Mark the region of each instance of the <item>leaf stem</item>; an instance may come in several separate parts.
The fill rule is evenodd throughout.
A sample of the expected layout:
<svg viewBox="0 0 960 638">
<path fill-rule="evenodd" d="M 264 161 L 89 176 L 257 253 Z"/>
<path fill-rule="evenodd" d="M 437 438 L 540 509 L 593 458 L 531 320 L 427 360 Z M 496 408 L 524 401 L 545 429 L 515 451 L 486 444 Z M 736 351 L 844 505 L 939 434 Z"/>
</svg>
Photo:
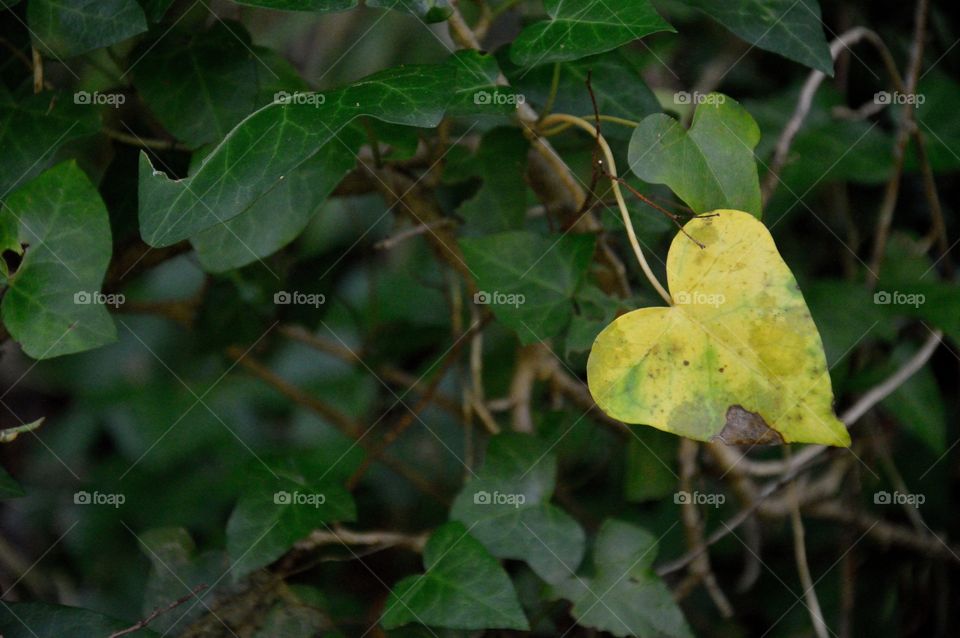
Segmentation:
<svg viewBox="0 0 960 638">
<path fill-rule="evenodd" d="M 549 94 L 546 102 L 542 110 L 542 118 L 548 116 L 552 110 L 558 93 L 561 67 L 559 62 L 553 65 L 551 84 Z"/>
<path fill-rule="evenodd" d="M 668 305 L 672 305 L 672 299 L 670 295 L 660 283 L 652 271 L 641 248 L 631 221 L 627 207 L 617 179 L 618 175 L 613 154 L 607 142 L 594 126 L 582 118 L 567 114 L 556 113 L 546 116 L 541 122 L 542 126 L 559 122 L 571 124 L 580 128 L 595 137 L 603 152 L 611 181 L 611 187 L 620 210 L 630 243 L 640 266 L 649 282 Z"/>
</svg>

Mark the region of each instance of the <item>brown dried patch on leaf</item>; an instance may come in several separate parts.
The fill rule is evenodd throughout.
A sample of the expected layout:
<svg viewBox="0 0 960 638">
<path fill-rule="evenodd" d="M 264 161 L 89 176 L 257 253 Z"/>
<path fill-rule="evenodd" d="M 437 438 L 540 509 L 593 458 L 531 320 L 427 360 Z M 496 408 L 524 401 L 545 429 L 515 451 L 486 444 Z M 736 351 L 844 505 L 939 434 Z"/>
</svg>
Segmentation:
<svg viewBox="0 0 960 638">
<path fill-rule="evenodd" d="M 733 405 L 728 408 L 726 415 L 726 423 L 721 432 L 712 438 L 728 445 L 784 445 L 784 440 L 780 433 L 770 427 L 759 414 L 749 411 L 738 405 Z"/>
</svg>

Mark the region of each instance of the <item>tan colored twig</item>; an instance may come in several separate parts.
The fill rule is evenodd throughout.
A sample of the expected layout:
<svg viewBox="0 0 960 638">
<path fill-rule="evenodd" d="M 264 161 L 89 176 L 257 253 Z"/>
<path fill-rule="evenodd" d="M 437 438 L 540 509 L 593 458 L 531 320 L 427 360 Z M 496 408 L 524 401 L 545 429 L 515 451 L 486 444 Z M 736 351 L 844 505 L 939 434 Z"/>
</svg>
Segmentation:
<svg viewBox="0 0 960 638">
<path fill-rule="evenodd" d="M 906 146 L 916 126 L 915 117 L 915 107 L 907 102 L 901 109 L 901 115 L 894 142 L 893 155 L 893 171 L 884 191 L 877 223 L 872 257 L 867 275 L 868 286 L 872 288 L 876 285 L 883 260 L 897 202 L 902 177 Z M 921 68 L 926 30 L 926 23 L 929 6 L 928 0 L 918 0 L 916 7 L 914 31 L 910 60 L 904 84 L 904 92 L 909 95 L 915 93 Z"/>
<path fill-rule="evenodd" d="M 817 638 L 828 638 L 828 630 L 816 592 L 814 583 L 810 572 L 804 540 L 805 534 L 800 509 L 800 499 L 795 480 L 791 480 L 788 484 L 788 490 L 790 502 L 790 517 L 794 543 L 794 554 L 806 604 Z M 785 446 L 784 450 L 786 459 L 790 460 L 790 446 Z"/>
<path fill-rule="evenodd" d="M 332 529 L 316 529 L 306 538 L 299 541 L 294 545 L 295 549 L 303 551 L 311 551 L 325 545 L 340 544 L 350 546 L 377 546 L 381 548 L 399 547 L 417 553 L 422 553 L 429 533 L 411 534 L 389 531 L 353 531 L 339 526 Z"/>
<path fill-rule="evenodd" d="M 821 71 L 813 71 L 809 75 L 801 90 L 795 109 L 778 139 L 770 166 L 762 188 L 764 204 L 768 201 L 779 184 L 779 177 L 786 163 L 790 147 L 810 111 L 814 96 L 827 75 Z M 841 51 L 864 39 L 870 40 L 883 52 L 886 48 L 876 33 L 863 27 L 856 27 L 845 32 L 832 41 L 830 45 L 831 58 L 835 61 Z M 892 71 L 897 72 L 894 64 Z"/>
<path fill-rule="evenodd" d="M 728 618 L 733 616 L 733 610 L 728 600 L 720 588 L 711 567 L 708 551 L 697 551 L 696 557 L 691 561 L 688 576 L 677 588 L 674 593 L 677 598 L 683 598 L 695 586 L 702 583 L 723 617 Z M 680 443 L 678 454 L 680 473 L 680 489 L 690 495 L 695 492 L 694 479 L 697 473 L 697 461 L 699 450 L 699 443 L 690 439 L 683 438 Z M 689 498 L 681 504 L 681 518 L 685 531 L 688 546 L 693 550 L 701 550 L 704 546 L 704 526 L 697 504 Z"/>
</svg>

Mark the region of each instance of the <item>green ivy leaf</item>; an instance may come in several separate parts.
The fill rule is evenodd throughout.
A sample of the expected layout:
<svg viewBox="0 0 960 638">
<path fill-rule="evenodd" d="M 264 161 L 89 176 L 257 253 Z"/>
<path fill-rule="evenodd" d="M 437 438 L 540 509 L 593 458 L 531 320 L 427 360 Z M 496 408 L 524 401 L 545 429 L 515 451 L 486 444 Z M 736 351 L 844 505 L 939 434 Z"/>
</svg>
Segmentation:
<svg viewBox="0 0 960 638">
<path fill-rule="evenodd" d="M 224 223 L 204 230 L 190 240 L 197 252 L 202 266 L 209 272 L 222 272 L 241 267 L 274 253 L 294 240 L 302 231 L 340 181 L 356 164 L 356 153 L 364 140 L 359 133 L 350 129 L 345 129 L 338 140 L 331 141 L 322 147 L 319 152 L 291 173 L 280 186 L 270 191 L 241 214 Z"/>
<path fill-rule="evenodd" d="M 507 629 L 528 630 L 529 626 L 518 601 L 516 593 L 508 575 L 500 565 L 461 523 L 451 522 L 438 528 L 426 545 L 424 552 L 425 575 L 408 576 L 395 585 L 387 601 L 381 623 L 387 630 L 411 623 L 454 629 Z"/>
<path fill-rule="evenodd" d="M 483 467 L 476 478 L 468 482 L 455 501 L 451 513 L 451 519 L 458 520 L 469 526 L 472 534 L 496 557 L 523 560 L 546 582 L 555 583 L 568 578 L 579 565 L 584 553 L 585 536 L 578 523 L 562 510 L 550 504 L 556 480 L 557 462 L 555 456 L 549 453 L 547 445 L 531 436 L 510 433 L 496 436 L 490 440 Z"/>
<path fill-rule="evenodd" d="M 528 142 L 517 128 L 500 127 L 487 132 L 483 137 L 475 157 L 479 173 L 483 181 L 477 193 L 459 207 L 458 213 L 466 222 L 465 232 L 487 233 L 518 229 L 523 226 L 526 215 L 526 184 L 524 178 L 527 160 Z"/>
<path fill-rule="evenodd" d="M 190 35 L 166 34 L 152 46 L 135 67 L 134 84 L 148 106 L 167 130 L 192 148 L 223 138 L 241 120 L 255 109 L 257 97 L 258 62 L 252 53 L 248 35 L 241 27 L 218 22 L 208 31 Z"/>
<path fill-rule="evenodd" d="M 149 22 L 153 23 L 158 22 L 163 18 L 167 11 L 173 3 L 173 0 L 138 0 Z"/>
<path fill-rule="evenodd" d="M 929 367 L 924 367 L 913 375 L 882 402 L 882 406 L 902 423 L 906 430 L 926 445 L 938 457 L 947 451 L 947 416 L 935 375 Z M 901 368 L 916 351 L 917 346 L 904 344 L 895 348 L 891 356 L 890 374 Z"/>
<path fill-rule="evenodd" d="M 692 633 L 670 591 L 651 568 L 656 552 L 656 540 L 647 531 L 628 523 L 611 519 L 605 521 L 597 535 L 593 556 L 594 572 L 593 576 L 572 576 L 567 581 L 553 586 L 554 597 L 566 599 L 573 603 L 572 614 L 579 624 L 618 636 L 669 636 L 673 638 L 692 637 Z"/>
<path fill-rule="evenodd" d="M 135 0 L 31 0 L 27 7 L 27 16 L 35 46 L 48 54 L 61 58 L 68 58 L 122 41 L 147 30 L 146 16 Z"/>
<path fill-rule="evenodd" d="M 665 114 L 650 115 L 642 121 L 631 137 L 628 153 L 630 168 L 644 181 L 668 185 L 696 214 L 726 208 L 746 211 L 759 218 L 761 214 L 761 198 L 757 168 L 753 150 L 760 138 L 760 131 L 750 114 L 734 100 L 721 94 L 711 93 L 697 106 L 691 127 L 687 130 L 675 119 Z"/>
<path fill-rule="evenodd" d="M 446 21 L 453 12 L 450 0 L 367 0 L 367 6 L 399 10 L 405 10 L 419 17 L 428 23 L 434 23 Z"/>
<path fill-rule="evenodd" d="M 65 636 L 108 636 L 131 626 L 132 623 L 117 620 L 86 609 L 43 603 L 29 602 L 27 603 L 4 603 L 0 608 L 0 634 L 7 638 L 61 638 Z M 133 638 L 155 638 L 160 635 L 150 629 L 141 629 L 124 635 Z"/>
<path fill-rule="evenodd" d="M 341 460 L 346 459 L 336 473 L 310 457 L 287 458 L 280 462 L 271 464 L 272 474 L 265 473 L 263 466 L 256 472 L 248 490 L 242 495 L 227 524 L 227 550 L 237 575 L 243 575 L 272 562 L 282 555 L 297 541 L 308 536 L 310 532 L 329 523 L 355 520 L 356 509 L 352 496 L 342 485 L 343 472 L 354 464 L 355 456 L 342 453 L 340 459 L 332 459 L 331 465 L 339 465 Z"/>
<path fill-rule="evenodd" d="M 586 84 L 587 74 L 591 71 L 591 82 L 599 113 L 635 120 L 662 111 L 656 97 L 643 80 L 637 67 L 620 50 L 605 53 L 573 61 L 559 63 L 559 78 L 553 108 L 554 112 L 569 113 L 586 117 L 593 122 L 593 106 Z M 503 54 L 498 56 L 509 80 L 525 98 L 539 109 L 544 107 L 550 94 L 554 68 L 552 63 L 528 69 L 509 64 L 508 53 L 505 49 Z M 605 137 L 619 137 L 629 135 L 630 129 L 617 125 L 608 125 L 604 123 L 601 128 Z"/>
<path fill-rule="evenodd" d="M 467 265 L 476 276 L 479 290 L 475 303 L 489 304 L 496 318 L 515 331 L 523 344 L 535 343 L 555 335 L 564 329 L 572 317 L 572 299 L 582 281 L 592 259 L 595 237 L 582 235 L 545 236 L 523 231 L 510 231 L 476 238 L 464 238 L 460 242 Z"/>
<path fill-rule="evenodd" d="M 679 439 L 675 436 L 652 428 L 632 429 L 626 453 L 626 465 L 624 477 L 624 495 L 627 500 L 633 502 L 641 502 L 665 498 L 675 491 L 679 479 L 674 468 Z"/>
<path fill-rule="evenodd" d="M 518 35 L 511 48 L 511 58 L 518 65 L 527 67 L 556 62 L 572 60 L 611 50 L 655 32 L 674 30 L 657 12 L 648 0 L 626 0 L 613 4 L 605 2 L 578 3 L 571 0 L 545 0 L 544 5 L 550 19 L 541 21 L 528 26 Z"/>
<path fill-rule="evenodd" d="M 30 357 L 42 359 L 83 351 L 103 345 L 117 339 L 114 324 L 103 304 L 95 299 L 110 260 L 112 250 L 110 225 L 107 211 L 96 189 L 76 163 L 69 161 L 50 169 L 9 196 L 0 209 L 0 216 L 10 216 L 17 221 L 24 257 L 16 272 L 10 275 L 2 303 L 2 322 Z"/>
<path fill-rule="evenodd" d="M 939 172 L 960 170 L 960 154 L 957 150 L 960 146 L 960 125 L 954 107 L 960 100 L 960 84 L 953 77 L 932 66 L 928 71 L 924 72 L 918 86 L 915 99 L 917 103 L 916 117 L 919 129 L 925 138 L 929 161 L 933 170 Z M 917 169 L 915 153 L 909 148 L 906 153 L 907 167 Z M 890 108 L 895 114 L 898 107 L 892 105 Z M 866 153 L 858 150 L 857 156 Z M 910 145 L 916 144 L 911 138 Z M 889 150 L 886 157 L 889 161 Z"/>
<path fill-rule="evenodd" d="M 370 7 L 400 10 L 410 12 L 429 23 L 445 21 L 452 13 L 452 8 L 448 0 L 368 0 L 364 3 Z M 348 10 L 358 6 L 358 0 L 236 0 L 239 4 L 274 9 L 293 11 L 307 11 L 323 13 Z"/>
<path fill-rule="evenodd" d="M 700 10 L 749 43 L 833 76 L 833 63 L 824 33 L 819 3 L 815 0 L 729 0 L 722 2 L 710 0 L 682 0 L 687 4 Z"/>
<path fill-rule="evenodd" d="M 224 575 L 230 568 L 230 563 L 222 549 L 198 554 L 195 543 L 185 528 L 154 528 L 139 535 L 140 549 L 152 566 L 145 588 L 142 613 L 146 615 L 187 594 L 192 588 L 202 584 L 213 584 L 222 581 Z M 195 620 L 206 612 L 205 606 L 199 604 L 193 605 L 196 599 L 187 602 L 187 606 L 194 605 L 192 610 L 185 609 L 175 614 L 162 614 L 150 624 L 154 630 L 177 635 Z M 205 597 L 211 595 L 211 590 L 205 590 L 198 596 Z"/>
<path fill-rule="evenodd" d="M 24 496 L 25 492 L 20 484 L 10 475 L 6 471 L 1 465 L 0 467 L 0 500 L 5 499 L 16 498 Z"/>
<path fill-rule="evenodd" d="M 61 93 L 42 93 L 35 96 L 26 88 L 12 95 L 0 88 L 0 148 L 4 149 L 0 156 L 0 200 L 9 195 L 12 190 L 33 178 L 50 164 L 59 148 L 64 144 L 80 137 L 96 133 L 100 126 L 97 110 L 89 105 L 74 104 L 73 96 Z"/>
<path fill-rule="evenodd" d="M 169 245 L 219 223 L 223 223 L 243 212 L 273 189 L 328 142 L 335 139 L 354 118 L 365 115 L 396 124 L 427 128 L 436 126 L 457 94 L 457 87 L 472 86 L 482 79 L 475 76 L 476 65 L 464 62 L 482 55 L 473 51 L 459 53 L 442 64 L 396 67 L 376 74 L 347 87 L 322 94 L 306 94 L 291 98 L 293 103 L 272 103 L 247 117 L 209 154 L 196 173 L 187 179 L 174 181 L 155 171 L 145 153 L 141 155 L 139 196 L 141 233 L 147 243 L 156 246 Z M 473 112 L 484 114 L 504 113 L 503 105 L 476 102 L 472 107 Z"/>
</svg>

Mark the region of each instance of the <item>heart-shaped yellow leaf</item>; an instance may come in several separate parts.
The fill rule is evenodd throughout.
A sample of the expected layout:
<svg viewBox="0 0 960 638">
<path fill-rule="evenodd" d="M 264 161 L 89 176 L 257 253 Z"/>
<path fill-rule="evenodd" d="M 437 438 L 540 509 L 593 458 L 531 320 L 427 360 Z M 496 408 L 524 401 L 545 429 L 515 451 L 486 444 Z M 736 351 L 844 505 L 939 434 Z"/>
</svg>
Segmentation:
<svg viewBox="0 0 960 638">
<path fill-rule="evenodd" d="M 597 404 L 611 417 L 627 423 L 645 424 L 692 439 L 754 445 L 806 442 L 849 447 L 849 433 L 832 411 L 833 393 L 821 339 L 793 275 L 781 257 L 766 227 L 749 213 L 733 210 L 717 210 L 692 219 L 672 241 L 667 260 L 668 283 L 673 306 L 641 308 L 621 316 L 600 333 L 593 345 L 587 366 L 589 388 Z"/>
</svg>

